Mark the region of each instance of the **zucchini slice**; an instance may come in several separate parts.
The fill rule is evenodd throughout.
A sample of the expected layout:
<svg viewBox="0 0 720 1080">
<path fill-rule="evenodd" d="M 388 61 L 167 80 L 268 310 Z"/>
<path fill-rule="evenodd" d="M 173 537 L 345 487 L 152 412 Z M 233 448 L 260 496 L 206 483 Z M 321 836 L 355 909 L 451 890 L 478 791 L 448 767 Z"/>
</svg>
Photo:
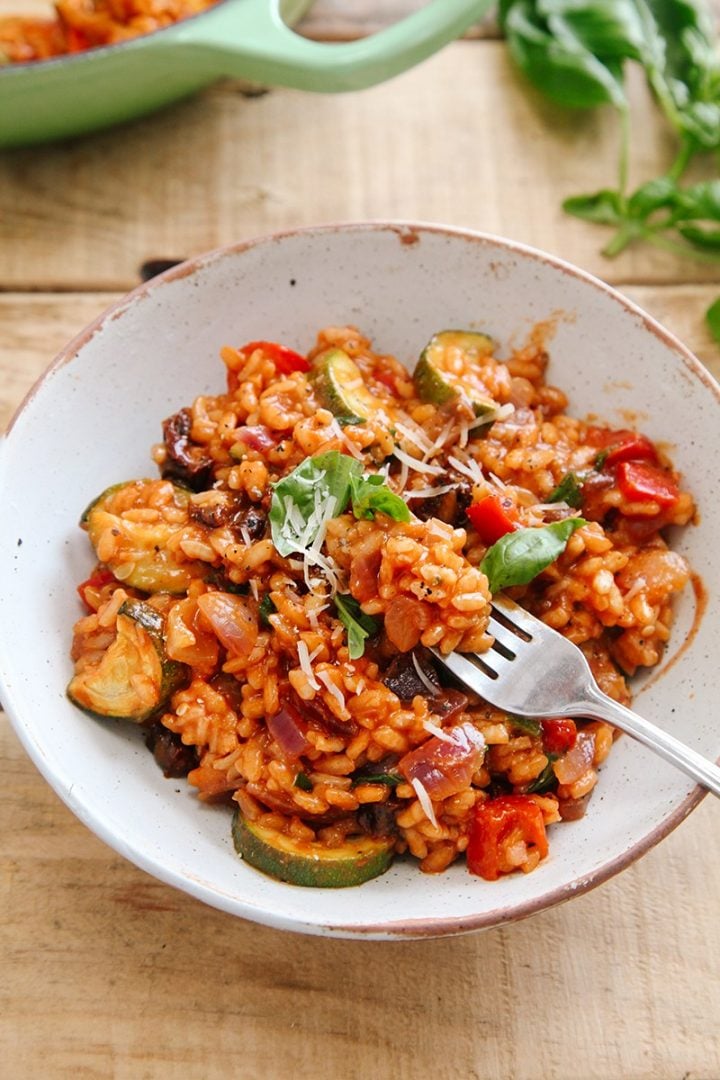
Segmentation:
<svg viewBox="0 0 720 1080">
<path fill-rule="evenodd" d="M 495 343 L 488 335 L 478 332 L 458 330 L 444 330 L 433 336 L 421 354 L 413 374 L 416 389 L 421 400 L 443 405 L 464 398 L 469 402 L 476 417 L 487 416 L 489 422 L 493 417 L 498 405 L 485 391 L 477 371 L 480 362 L 494 353 Z"/>
<path fill-rule="evenodd" d="M 385 872 L 392 862 L 394 846 L 392 839 L 363 836 L 349 839 L 339 847 L 329 848 L 318 842 L 303 842 L 248 820 L 237 810 L 233 818 L 232 829 L 233 842 L 237 853 L 253 867 L 284 882 L 306 887 L 339 888 L 359 885 Z"/>
<path fill-rule="evenodd" d="M 164 617 L 144 601 L 129 599 L 121 606 L 116 621 L 116 636 L 97 663 L 84 668 L 71 679 L 66 692 L 73 703 L 94 715 L 126 719 L 140 724 L 162 707 L 187 678 L 187 666 L 168 659 L 164 644 Z"/>
<path fill-rule="evenodd" d="M 353 360 L 340 348 L 332 348 L 320 354 L 313 362 L 313 372 L 311 378 L 317 394 L 323 405 L 327 408 L 344 424 L 361 423 L 368 419 L 382 407 L 381 403 L 366 387 L 360 370 Z"/>
<path fill-rule="evenodd" d="M 98 557 L 123 584 L 148 593 L 165 592 L 176 594 L 184 593 L 194 579 L 207 577 L 212 568 L 210 564 L 187 559 L 168 550 L 168 542 L 187 522 L 187 513 L 191 493 L 180 487 L 173 485 L 172 509 L 184 511 L 183 521 L 169 521 L 162 517 L 154 522 L 130 520 L 122 513 L 127 506 L 127 496 L 132 496 L 132 509 L 139 509 L 151 505 L 152 496 L 160 485 L 166 485 L 169 481 L 157 480 L 137 480 L 110 486 L 88 506 L 81 518 L 80 525 L 86 529 Z M 101 540 L 109 529 L 116 540 L 111 555 L 105 551 Z M 105 556 L 101 560 L 99 551 Z"/>
</svg>

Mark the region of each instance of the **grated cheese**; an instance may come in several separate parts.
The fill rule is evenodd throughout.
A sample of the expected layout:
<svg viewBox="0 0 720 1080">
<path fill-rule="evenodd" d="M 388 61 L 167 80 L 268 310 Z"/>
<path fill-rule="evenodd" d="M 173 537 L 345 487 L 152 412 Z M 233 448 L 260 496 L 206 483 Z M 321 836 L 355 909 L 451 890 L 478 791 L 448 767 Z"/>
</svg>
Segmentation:
<svg viewBox="0 0 720 1080">
<path fill-rule="evenodd" d="M 432 682 L 423 670 L 416 657 L 415 653 L 411 652 L 411 658 L 412 662 L 419 679 L 428 690 L 432 696 L 436 696 L 438 692 L 438 689 Z"/>
<path fill-rule="evenodd" d="M 347 713 L 344 695 L 335 684 L 327 671 L 318 672 L 318 677 L 323 683 L 327 689 L 336 700 L 343 713 Z"/>
<path fill-rule="evenodd" d="M 430 797 L 425 787 L 419 779 L 415 778 L 410 781 L 412 786 L 415 791 L 424 813 L 434 827 L 438 829 L 438 823 Z"/>
<path fill-rule="evenodd" d="M 426 454 L 428 454 L 434 449 L 433 445 L 420 428 L 415 431 L 395 420 L 395 428 L 404 438 Z"/>
<path fill-rule="evenodd" d="M 405 501 L 408 502 L 412 499 L 433 499 L 437 495 L 445 495 L 449 491 L 454 491 L 458 484 L 441 484 L 441 487 L 435 487 L 413 488 L 405 493 Z"/>
<path fill-rule="evenodd" d="M 311 687 L 316 691 L 320 691 L 320 685 L 315 677 L 307 645 L 301 638 L 297 645 L 298 658 L 301 669 L 306 676 Z"/>
<path fill-rule="evenodd" d="M 451 735 L 438 726 L 426 719 L 423 722 L 422 726 L 431 734 L 445 742 L 453 743 L 455 741 Z"/>
<path fill-rule="evenodd" d="M 429 462 L 422 461 L 407 454 L 396 446 L 394 447 L 393 454 L 398 460 L 409 468 L 423 473 L 427 473 L 433 475 L 442 475 L 445 471 L 445 469 Z"/>
<path fill-rule="evenodd" d="M 425 456 L 423 460 L 436 456 L 444 447 L 447 440 L 453 430 L 454 422 L 451 418 L 436 439 Z"/>
<path fill-rule="evenodd" d="M 448 459 L 448 464 L 475 483 L 483 483 L 485 478 L 479 465 L 474 459 L 468 459 L 467 464 L 456 457 L 450 456 Z"/>
</svg>

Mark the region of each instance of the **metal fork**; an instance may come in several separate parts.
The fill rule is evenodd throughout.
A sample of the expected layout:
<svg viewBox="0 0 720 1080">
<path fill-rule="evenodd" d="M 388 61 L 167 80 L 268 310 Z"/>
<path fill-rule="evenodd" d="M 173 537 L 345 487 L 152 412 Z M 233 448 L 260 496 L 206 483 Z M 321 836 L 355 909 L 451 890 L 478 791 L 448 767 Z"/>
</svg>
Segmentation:
<svg viewBox="0 0 720 1080">
<path fill-rule="evenodd" d="M 495 638 L 492 648 L 485 654 L 451 654 L 444 656 L 433 648 L 432 653 L 453 675 L 491 704 L 508 712 L 531 718 L 554 717 L 586 717 L 608 721 L 663 757 L 720 798 L 720 768 L 663 730 L 610 698 L 599 689 L 583 653 L 579 648 L 514 602 L 504 597 L 494 597 L 488 630 Z"/>
</svg>

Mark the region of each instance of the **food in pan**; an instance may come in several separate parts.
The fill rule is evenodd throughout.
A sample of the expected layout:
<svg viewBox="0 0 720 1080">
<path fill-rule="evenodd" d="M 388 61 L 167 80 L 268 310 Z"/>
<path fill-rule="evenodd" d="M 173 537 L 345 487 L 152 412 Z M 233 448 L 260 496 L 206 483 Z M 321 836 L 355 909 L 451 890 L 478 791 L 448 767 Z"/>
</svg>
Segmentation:
<svg viewBox="0 0 720 1080">
<path fill-rule="evenodd" d="M 503 590 L 582 648 L 603 691 L 628 703 L 628 677 L 659 662 L 670 633 L 673 596 L 688 583 L 686 560 L 668 548 L 663 530 L 691 522 L 695 506 L 662 449 L 641 433 L 572 418 L 564 391 L 546 383 L 546 328 L 540 327 L 503 361 L 492 337 L 474 330 L 440 330 L 422 349 L 412 372 L 351 327 L 327 327 L 306 356 L 270 340 L 222 349 L 228 390 L 198 397 L 165 420 L 153 457 L 161 476 L 113 483 L 92 502 L 81 517 L 98 564 L 78 590 L 87 613 L 75 625 L 70 699 L 93 714 L 143 724 L 147 741 L 166 776 L 185 776 L 202 799 L 231 805 L 233 842 L 247 863 L 281 880 L 305 886 L 337 887 L 361 884 L 385 871 L 404 852 L 427 873 L 441 872 L 461 856 L 471 873 L 487 880 L 535 868 L 548 852 L 548 827 L 583 816 L 616 733 L 607 723 L 549 718 L 537 722 L 506 714 L 453 683 L 431 651 L 483 651 L 490 646 L 487 622 L 492 593 Z"/>
<path fill-rule="evenodd" d="M 0 16 L 0 63 L 37 61 L 52 57 L 81 52 L 95 47 L 115 44 L 165 27 L 211 7 L 218 0 L 56 0 L 53 14 L 45 18 L 22 16 Z"/>
</svg>

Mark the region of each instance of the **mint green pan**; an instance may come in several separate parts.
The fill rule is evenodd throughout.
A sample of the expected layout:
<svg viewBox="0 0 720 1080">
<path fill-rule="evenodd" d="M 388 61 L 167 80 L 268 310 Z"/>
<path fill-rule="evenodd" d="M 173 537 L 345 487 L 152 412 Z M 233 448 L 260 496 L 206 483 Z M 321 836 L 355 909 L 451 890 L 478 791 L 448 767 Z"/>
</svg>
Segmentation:
<svg viewBox="0 0 720 1080">
<path fill-rule="evenodd" d="M 490 7 L 491 0 L 434 0 L 396 24 L 365 39 L 341 44 L 324 44 L 305 39 L 289 28 L 311 4 L 311 0 L 224 0 L 218 6 L 175 25 L 124 43 L 49 60 L 0 66 L 0 147 L 27 145 L 90 132 L 138 117 L 189 95 L 223 77 L 241 78 L 266 84 L 323 92 L 358 90 L 383 81 L 416 64 L 461 34 Z"/>
</svg>

